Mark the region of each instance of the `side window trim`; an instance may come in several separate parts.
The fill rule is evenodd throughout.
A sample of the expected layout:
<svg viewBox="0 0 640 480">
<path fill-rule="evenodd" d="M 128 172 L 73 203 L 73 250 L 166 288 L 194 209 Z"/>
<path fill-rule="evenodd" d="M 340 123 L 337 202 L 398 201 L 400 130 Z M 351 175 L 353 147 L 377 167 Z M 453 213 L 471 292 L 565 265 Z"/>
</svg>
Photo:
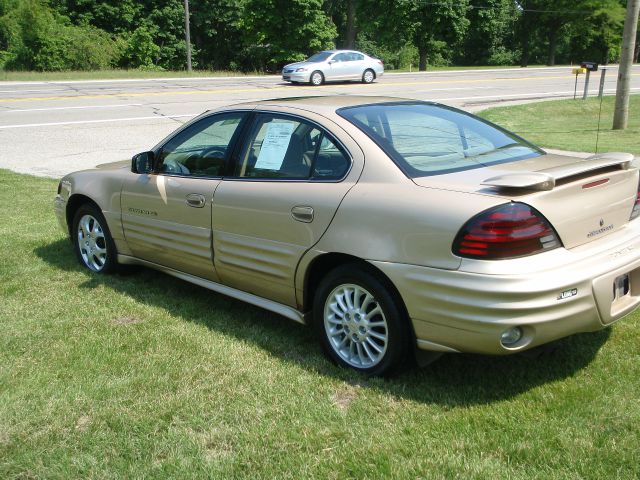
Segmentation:
<svg viewBox="0 0 640 480">
<path fill-rule="evenodd" d="M 236 142 L 227 167 L 227 174 L 222 177 L 225 181 L 269 182 L 300 183 L 338 183 L 343 181 L 349 174 L 353 166 L 353 157 L 351 153 L 337 137 L 328 132 L 326 128 L 311 119 L 287 112 L 254 109 L 243 119 L 244 125 L 240 125 L 238 129 L 241 134 Z M 326 179 L 310 177 L 303 179 L 277 178 L 260 178 L 242 177 L 234 175 L 235 168 L 240 159 L 240 155 L 249 140 L 252 131 L 255 124 L 256 118 L 259 114 L 263 114 L 287 117 L 299 122 L 305 122 L 312 125 L 322 133 L 318 143 L 312 164 L 313 167 L 317 158 L 321 142 L 324 137 L 328 138 L 338 149 L 342 153 L 349 164 L 342 177 L 335 179 Z"/>
</svg>

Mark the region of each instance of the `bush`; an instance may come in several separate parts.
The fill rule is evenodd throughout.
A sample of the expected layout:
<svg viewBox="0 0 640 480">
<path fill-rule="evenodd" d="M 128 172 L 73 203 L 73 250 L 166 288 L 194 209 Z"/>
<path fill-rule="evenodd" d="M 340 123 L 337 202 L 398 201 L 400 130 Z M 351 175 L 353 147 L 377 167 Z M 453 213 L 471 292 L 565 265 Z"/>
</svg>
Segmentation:
<svg viewBox="0 0 640 480">
<path fill-rule="evenodd" d="M 118 44 L 105 32 L 89 25 L 72 26 L 68 18 L 56 14 L 36 0 L 27 0 L 8 15 L 7 24 L 16 24 L 16 33 L 9 40 L 6 68 L 21 70 L 53 71 L 68 70 L 92 70 L 112 67 L 120 55 Z"/>
<path fill-rule="evenodd" d="M 151 33 L 145 26 L 141 26 L 134 31 L 125 41 L 125 47 L 120 62 L 122 66 L 130 68 L 143 68 L 148 70 L 153 68 L 156 59 L 160 51 L 160 47 L 154 43 Z"/>
</svg>

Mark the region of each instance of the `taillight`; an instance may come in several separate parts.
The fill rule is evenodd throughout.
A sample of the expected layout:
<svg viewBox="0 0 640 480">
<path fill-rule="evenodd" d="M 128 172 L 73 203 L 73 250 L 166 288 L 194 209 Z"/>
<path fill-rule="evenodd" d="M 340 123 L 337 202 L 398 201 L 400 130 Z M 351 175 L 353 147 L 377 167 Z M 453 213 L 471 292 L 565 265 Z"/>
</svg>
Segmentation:
<svg viewBox="0 0 640 480">
<path fill-rule="evenodd" d="M 634 206 L 629 220 L 632 220 L 640 216 L 640 183 L 637 190 Z"/>
<path fill-rule="evenodd" d="M 549 222 L 535 209 L 525 204 L 513 202 L 484 211 L 475 216 L 465 224 L 458 234 L 453 244 L 453 254 L 463 257 L 490 260 L 522 257 L 550 250 L 561 246 L 561 242 Z"/>
</svg>

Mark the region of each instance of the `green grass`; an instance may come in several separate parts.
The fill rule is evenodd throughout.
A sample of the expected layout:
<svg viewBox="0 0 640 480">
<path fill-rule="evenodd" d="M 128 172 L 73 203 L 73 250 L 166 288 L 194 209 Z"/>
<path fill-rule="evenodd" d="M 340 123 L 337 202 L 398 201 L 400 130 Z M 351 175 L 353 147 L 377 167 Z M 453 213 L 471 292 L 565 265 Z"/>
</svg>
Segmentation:
<svg viewBox="0 0 640 480">
<path fill-rule="evenodd" d="M 574 99 L 532 103 L 515 106 L 491 108 L 480 112 L 479 115 L 516 133 L 539 146 L 574 151 L 596 152 L 596 136 L 598 129 L 598 118 L 600 110 L 600 100 L 595 97 L 586 100 Z M 632 95 L 630 100 L 628 129 L 624 130 L 612 130 L 615 97 L 607 96 L 603 98 L 598 145 L 598 152 L 622 151 L 640 155 L 640 95 Z"/>
<path fill-rule="evenodd" d="M 0 478 L 294 478 L 510 478 L 514 479 L 637 478 L 640 473 L 640 315 L 634 313 L 609 330 L 567 338 L 556 353 L 541 359 L 448 355 L 426 369 L 411 371 L 394 380 L 368 379 L 330 365 L 321 355 L 309 330 L 280 317 L 152 271 L 103 277 L 81 269 L 55 220 L 51 206 L 57 182 L 0 171 Z"/>
<path fill-rule="evenodd" d="M 216 76 L 223 77 L 230 76 L 263 75 L 265 74 L 257 72 L 246 73 L 230 71 L 221 71 L 195 70 L 189 73 L 185 71 L 149 71 L 133 69 L 129 70 L 123 69 L 104 70 L 94 71 L 73 71 L 51 72 L 25 71 L 9 71 L 0 69 L 0 81 L 49 81 L 82 80 L 134 79 L 167 78 L 207 77 Z"/>
<path fill-rule="evenodd" d="M 121 69 L 94 71 L 39 72 L 35 71 L 9 71 L 0 69 L 0 81 L 53 81 L 76 80 L 143 79 L 151 78 L 202 77 L 218 76 L 223 77 L 228 76 L 267 75 L 263 72 L 247 72 L 223 71 L 195 70 L 190 73 L 183 71 L 149 71 L 133 69 L 129 70 Z M 427 71 L 473 70 L 484 69 L 519 69 L 522 67 L 512 66 L 459 66 L 433 67 L 429 66 Z M 410 72 L 408 69 L 387 70 L 388 73 L 399 72 Z M 417 74 L 417 66 L 411 70 Z"/>
</svg>

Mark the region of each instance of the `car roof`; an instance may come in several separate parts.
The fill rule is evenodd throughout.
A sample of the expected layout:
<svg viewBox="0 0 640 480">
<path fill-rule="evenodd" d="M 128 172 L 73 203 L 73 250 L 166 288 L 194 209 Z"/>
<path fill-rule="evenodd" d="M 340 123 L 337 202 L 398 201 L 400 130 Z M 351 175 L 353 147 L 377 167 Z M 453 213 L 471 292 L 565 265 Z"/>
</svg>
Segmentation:
<svg viewBox="0 0 640 480">
<path fill-rule="evenodd" d="M 330 96 L 314 96 L 298 97 L 278 98 L 244 103 L 235 105 L 231 107 L 245 107 L 250 106 L 260 108 L 271 106 L 283 106 L 297 108 L 314 111 L 320 113 L 334 112 L 340 108 L 374 104 L 405 102 L 420 102 L 417 100 L 394 97 L 378 96 L 350 95 L 334 95 Z"/>
<path fill-rule="evenodd" d="M 359 53 L 365 55 L 363 52 L 355 50 L 345 49 L 333 49 L 331 50 L 324 50 L 318 53 L 326 52 L 329 53 Z"/>
</svg>

